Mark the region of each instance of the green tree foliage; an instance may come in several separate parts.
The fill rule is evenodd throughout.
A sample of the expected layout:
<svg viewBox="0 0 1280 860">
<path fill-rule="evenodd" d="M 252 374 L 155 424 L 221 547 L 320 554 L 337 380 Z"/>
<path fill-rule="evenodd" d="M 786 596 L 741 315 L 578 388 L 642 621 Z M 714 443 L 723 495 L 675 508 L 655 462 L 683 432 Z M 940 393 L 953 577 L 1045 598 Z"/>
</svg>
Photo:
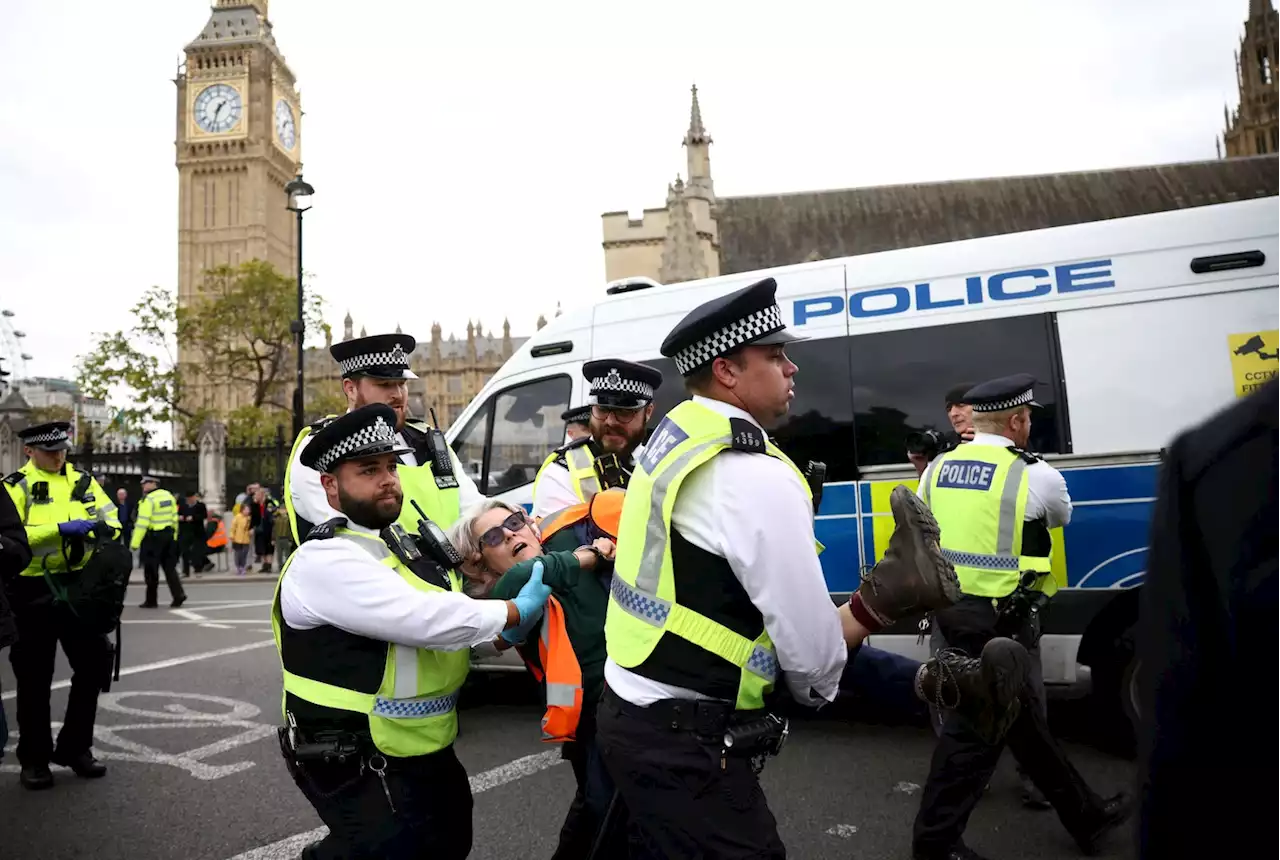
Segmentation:
<svg viewBox="0 0 1280 860">
<path fill-rule="evenodd" d="M 214 416 L 228 424 L 228 443 L 235 445 L 256 444 L 258 438 L 273 439 L 277 423 L 291 429 L 290 415 L 295 366 L 294 335 L 290 327 L 297 314 L 296 282 L 259 259 L 233 266 L 220 266 L 206 271 L 201 288 L 192 300 L 180 308 L 171 292 L 155 286 L 146 292 L 133 310 L 134 326 L 127 331 L 98 335 L 91 350 L 80 358 L 76 379 L 87 396 L 105 398 L 121 387 L 131 396 L 123 418 L 133 424 L 177 422 L 187 443 L 192 442 L 204 420 Z M 250 402 L 226 414 L 216 414 L 194 402 L 191 394 L 196 382 L 230 382 L 233 390 L 248 392 Z M 303 318 L 313 344 L 323 329 L 320 297 L 308 293 Z"/>
<path fill-rule="evenodd" d="M 50 405 L 43 407 L 32 407 L 27 417 L 30 424 L 39 424 L 57 421 L 70 422 L 74 420 L 73 409 L 57 405 Z"/>
</svg>

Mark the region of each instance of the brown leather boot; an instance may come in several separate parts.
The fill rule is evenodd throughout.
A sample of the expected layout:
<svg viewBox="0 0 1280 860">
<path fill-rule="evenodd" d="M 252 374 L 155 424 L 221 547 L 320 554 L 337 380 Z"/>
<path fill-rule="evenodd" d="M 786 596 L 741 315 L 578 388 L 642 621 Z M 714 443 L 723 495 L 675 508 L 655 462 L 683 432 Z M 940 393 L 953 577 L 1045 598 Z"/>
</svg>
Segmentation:
<svg viewBox="0 0 1280 860">
<path fill-rule="evenodd" d="M 890 505 L 895 521 L 895 529 L 882 560 L 865 576 L 850 603 L 855 618 L 873 632 L 899 619 L 942 609 L 954 604 L 960 598 L 960 586 L 954 567 L 943 556 L 939 544 L 940 528 L 925 503 L 904 485 L 899 485 L 891 492 Z"/>
<path fill-rule="evenodd" d="M 954 710 L 967 720 L 983 740 L 990 744 L 999 743 L 1020 713 L 1020 696 L 1028 681 L 1031 663 L 1029 654 L 1021 644 L 1006 638 L 994 638 L 987 643 L 980 658 L 972 658 L 959 649 L 949 648 L 940 650 L 937 655 L 922 665 L 916 676 L 915 691 L 920 699 L 942 709 Z"/>
</svg>

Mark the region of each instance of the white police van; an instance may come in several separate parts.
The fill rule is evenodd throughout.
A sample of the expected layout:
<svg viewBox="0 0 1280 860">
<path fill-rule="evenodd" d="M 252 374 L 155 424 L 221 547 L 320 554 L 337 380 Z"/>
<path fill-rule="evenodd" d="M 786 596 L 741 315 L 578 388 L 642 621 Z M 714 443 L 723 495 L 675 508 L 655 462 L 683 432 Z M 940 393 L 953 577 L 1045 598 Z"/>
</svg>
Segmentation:
<svg viewBox="0 0 1280 860">
<path fill-rule="evenodd" d="M 665 286 L 641 278 L 610 285 L 595 305 L 559 316 L 523 345 L 468 406 L 447 434 L 461 461 L 480 463 L 479 487 L 489 495 L 529 505 L 534 476 L 548 451 L 564 441 L 561 411 L 587 401 L 582 362 L 607 356 L 646 362 L 665 373 L 652 423 L 686 395 L 672 362 L 660 357 L 658 345 L 693 306 L 768 275 L 777 279 L 779 304 L 789 327 L 810 339 L 787 347 L 799 370 L 791 413 L 773 436 L 794 461 L 826 461 L 829 471 L 815 530 L 827 549 L 820 559 L 833 597 L 840 600 L 856 587 L 860 571 L 881 555 L 892 527 L 887 498 L 894 485 L 917 483 L 905 454 L 905 438 L 914 431 L 948 429 L 943 394 L 956 384 L 1029 371 L 1039 380 L 1030 446 L 1063 471 L 1076 508 L 1071 522 L 1054 540 L 1054 572 L 1063 587 L 1046 614 L 1042 650 L 1046 683 L 1088 688 L 1115 713 L 1135 717 L 1133 630 L 1161 450 L 1174 435 L 1277 374 L 1277 199 L 1265 198 L 783 267 Z M 875 637 L 875 645 L 918 657 L 927 653 L 912 631 Z"/>
</svg>

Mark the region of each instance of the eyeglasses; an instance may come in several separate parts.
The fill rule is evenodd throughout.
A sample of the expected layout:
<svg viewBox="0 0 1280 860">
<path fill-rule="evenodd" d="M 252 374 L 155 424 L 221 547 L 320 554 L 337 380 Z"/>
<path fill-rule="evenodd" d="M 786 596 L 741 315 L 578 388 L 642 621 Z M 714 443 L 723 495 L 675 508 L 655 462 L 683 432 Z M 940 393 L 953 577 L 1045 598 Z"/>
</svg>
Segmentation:
<svg viewBox="0 0 1280 860">
<path fill-rule="evenodd" d="M 505 539 L 505 532 L 515 532 L 526 526 L 527 520 L 523 512 L 514 512 L 499 525 L 486 530 L 480 537 L 481 544 L 490 548 L 499 546 Z"/>
<path fill-rule="evenodd" d="M 591 407 L 591 414 L 597 419 L 603 421 L 611 416 L 619 423 L 629 423 L 635 416 L 643 411 L 643 407 L 631 408 L 627 408 L 597 405 Z"/>
</svg>

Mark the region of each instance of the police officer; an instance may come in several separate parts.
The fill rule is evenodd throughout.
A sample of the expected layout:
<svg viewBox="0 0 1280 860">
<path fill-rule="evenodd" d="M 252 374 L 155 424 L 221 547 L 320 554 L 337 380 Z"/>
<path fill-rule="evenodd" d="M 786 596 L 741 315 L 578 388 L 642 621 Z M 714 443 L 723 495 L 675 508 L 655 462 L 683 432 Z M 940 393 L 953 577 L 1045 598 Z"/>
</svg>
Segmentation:
<svg viewBox="0 0 1280 860">
<path fill-rule="evenodd" d="M 561 419 L 566 423 L 566 441 L 570 442 L 583 437 L 590 436 L 591 405 L 584 405 L 569 409 L 561 414 Z"/>
<path fill-rule="evenodd" d="M 94 477 L 66 463 L 70 423 L 50 421 L 18 432 L 28 459 L 22 468 L 4 479 L 4 487 L 20 515 L 33 556 L 31 562 L 9 586 L 19 635 L 10 656 L 17 684 L 17 720 L 20 736 L 17 752 L 21 784 L 28 789 L 44 789 L 53 786 L 50 762 L 67 767 L 83 778 L 104 776 L 107 768 L 94 758 L 91 747 L 98 695 L 109 671 L 111 651 L 105 635 L 87 632 L 66 606 L 55 602 L 45 574 L 57 579 L 75 577 L 93 555 L 91 531 L 108 540 L 118 539 L 120 526 L 115 507 Z M 50 693 L 57 646 L 60 641 L 73 673 L 66 713 L 55 747 L 51 739 Z"/>
<path fill-rule="evenodd" d="M 616 359 L 603 359 L 584 363 L 582 372 L 589 385 L 590 415 L 590 435 L 572 440 L 547 457 L 535 478 L 532 515 L 537 518 L 589 500 L 597 491 L 611 487 L 624 487 L 634 465 L 633 454 L 644 439 L 647 423 L 652 416 L 654 394 L 663 381 L 661 372 L 647 365 Z"/>
<path fill-rule="evenodd" d="M 400 479 L 405 497 L 400 522 L 410 534 L 416 534 L 419 516 L 411 500 L 435 523 L 446 530 L 457 520 L 461 509 L 484 499 L 471 478 L 464 472 L 441 432 L 427 423 L 407 417 L 408 381 L 419 378 L 410 369 L 409 358 L 416 346 L 415 338 L 405 334 L 367 336 L 333 344 L 329 351 L 342 370 L 342 386 L 350 411 L 372 403 L 387 404 L 395 412 L 397 444 L 405 450 L 400 459 Z M 332 515 L 318 472 L 303 465 L 302 456 L 310 437 L 335 416 L 330 416 L 303 430 L 295 441 L 285 479 L 284 495 L 294 539 L 299 544 L 314 525 L 328 520 Z"/>
<path fill-rule="evenodd" d="M 327 838 L 303 851 L 303 857 L 464 858 L 470 851 L 472 799 L 467 776 L 452 747 L 457 731 L 457 696 L 469 669 L 469 646 L 504 638 L 510 643 L 524 640 L 540 617 L 549 592 L 538 569 L 514 600 L 476 600 L 463 595 L 460 576 L 419 553 L 397 523 L 404 499 L 398 475 L 401 456 L 412 452 L 398 441 L 394 409 L 374 403 L 345 414 L 316 431 L 302 452 L 302 465 L 319 473 L 332 519 L 318 525 L 286 564 L 273 603 L 272 622 L 284 672 L 286 729 L 280 739 L 291 774 L 331 831 Z"/>
<path fill-rule="evenodd" d="M 1101 837 L 1129 815 L 1129 801 L 1123 793 L 1105 800 L 1092 791 L 1048 731 L 1038 662 L 1039 610 L 1058 587 L 1051 571 L 1051 529 L 1068 524 L 1072 506 L 1063 474 L 1027 450 L 1034 399 L 1034 376 L 1019 374 L 976 385 L 964 398 L 973 408 L 974 439 L 932 461 L 920 481 L 919 495 L 928 503 L 942 529 L 942 551 L 955 566 L 964 595 L 954 606 L 936 613 L 936 629 L 948 645 L 974 656 L 995 636 L 1012 636 L 1033 652 L 1033 681 L 1024 689 L 1020 710 L 1005 739 L 1026 774 L 1051 802 L 1067 829 L 1086 853 L 1094 851 Z M 961 839 L 965 825 L 998 761 L 1004 744 L 979 739 L 965 722 L 952 715 L 944 722 L 914 829 L 913 849 L 917 860 L 981 860 Z"/>
<path fill-rule="evenodd" d="M 766 701 L 781 673 L 798 703 L 817 707 L 835 699 L 849 649 L 894 619 L 948 605 L 959 595 L 954 573 L 939 551 L 936 525 L 923 504 L 903 486 L 890 496 L 896 527 L 885 555 L 845 606 L 833 608 L 815 549 L 812 500 L 808 485 L 793 463 L 769 439 L 764 429 L 787 415 L 797 366 L 786 357 L 785 345 L 799 339 L 785 329 L 772 277 L 704 304 L 687 315 L 666 338 L 660 351 L 672 359 L 694 397 L 672 409 L 653 432 L 626 491 L 606 625 L 606 688 L 598 712 L 598 747 L 649 857 L 770 858 L 786 856 L 752 762 L 777 750 L 782 734 L 779 720 L 766 714 Z M 1004 667 L 1013 686 L 1020 683 L 1017 645 L 1009 643 Z M 725 743 L 736 729 L 743 742 Z"/>
<path fill-rule="evenodd" d="M 131 550 L 140 552 L 140 560 L 143 566 L 146 590 L 144 601 L 138 608 L 157 608 L 159 569 L 163 568 L 166 580 L 171 596 L 171 608 L 180 608 L 186 600 L 185 591 L 177 572 L 179 550 L 177 535 L 179 513 L 177 500 L 170 491 L 159 488 L 159 480 L 152 476 L 143 476 L 141 483 L 143 497 L 139 503 L 137 516 L 131 541 Z"/>
</svg>

